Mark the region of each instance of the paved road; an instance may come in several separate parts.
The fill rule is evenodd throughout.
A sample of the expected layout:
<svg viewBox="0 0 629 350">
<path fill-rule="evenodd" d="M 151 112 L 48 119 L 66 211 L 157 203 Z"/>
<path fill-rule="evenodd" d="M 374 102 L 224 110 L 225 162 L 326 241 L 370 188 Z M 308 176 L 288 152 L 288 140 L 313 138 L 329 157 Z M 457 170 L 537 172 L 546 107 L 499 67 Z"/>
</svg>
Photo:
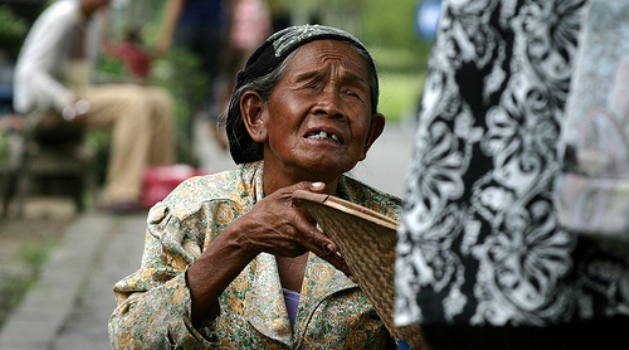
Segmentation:
<svg viewBox="0 0 629 350">
<path fill-rule="evenodd" d="M 52 349 L 64 350 L 85 349 L 88 343 L 91 350 L 104 350 L 111 349 L 106 332 L 108 319 L 116 305 L 112 292 L 112 285 L 123 277 L 135 271 L 139 266 L 143 246 L 146 215 L 142 214 L 109 220 L 108 233 L 96 253 L 92 262 L 91 272 L 83 285 L 72 312 L 68 314 L 70 322 L 67 322 L 57 338 Z"/>
<path fill-rule="evenodd" d="M 367 158 L 362 162 L 357 165 L 350 175 L 376 188 L 397 196 L 402 197 L 404 193 L 405 179 L 408 165 L 411 158 L 415 126 L 403 124 L 405 125 L 394 125 L 386 128 L 382 136 L 377 140 L 368 153 Z"/>
<path fill-rule="evenodd" d="M 96 213 L 87 213 L 71 225 L 40 274 L 37 284 L 30 290 L 21 306 L 9 319 L 0 333 L 0 349 L 7 350 L 64 349 L 68 350 L 79 349 L 111 349 L 107 337 L 107 320 L 115 306 L 112 290 L 112 286 L 116 281 L 135 270 L 139 266 L 142 249 L 146 214 L 123 216 L 114 216 Z"/>
<path fill-rule="evenodd" d="M 54 252 L 41 273 L 38 281 L 26 297 L 22 305 L 7 322 L 0 333 L 0 350 L 77 349 L 110 349 L 107 334 L 107 321 L 116 304 L 111 289 L 115 282 L 138 268 L 142 250 L 146 213 L 124 216 L 113 216 L 95 212 L 84 215 L 68 229 L 59 246 Z M 403 182 L 411 151 L 413 127 L 388 127 L 384 134 L 374 145 L 366 161 L 362 162 L 353 172 L 353 176 L 369 184 L 393 194 L 402 195 L 404 186 Z M 212 142 L 205 137 L 204 128 L 199 126 L 197 136 L 199 157 L 203 168 L 212 172 L 234 168 L 228 153 L 220 152 Z"/>
</svg>

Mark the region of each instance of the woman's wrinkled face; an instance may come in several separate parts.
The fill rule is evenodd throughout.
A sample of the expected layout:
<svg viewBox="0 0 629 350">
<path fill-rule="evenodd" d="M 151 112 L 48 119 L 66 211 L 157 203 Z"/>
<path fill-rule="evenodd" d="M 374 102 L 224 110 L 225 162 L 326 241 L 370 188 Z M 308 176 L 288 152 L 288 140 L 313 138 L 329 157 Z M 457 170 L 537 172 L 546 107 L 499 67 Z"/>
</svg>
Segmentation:
<svg viewBox="0 0 629 350">
<path fill-rule="evenodd" d="M 305 174 L 326 174 L 332 176 L 337 176 L 352 169 L 358 162 L 364 159 L 369 148 L 382 131 L 384 124 L 384 117 L 379 114 L 371 115 L 370 77 L 367 63 L 349 44 L 334 40 L 317 40 L 300 47 L 289 61 L 285 73 L 272 92 L 266 107 L 266 139 L 264 152 L 265 166 L 277 166 L 291 172 L 295 171 Z"/>
</svg>

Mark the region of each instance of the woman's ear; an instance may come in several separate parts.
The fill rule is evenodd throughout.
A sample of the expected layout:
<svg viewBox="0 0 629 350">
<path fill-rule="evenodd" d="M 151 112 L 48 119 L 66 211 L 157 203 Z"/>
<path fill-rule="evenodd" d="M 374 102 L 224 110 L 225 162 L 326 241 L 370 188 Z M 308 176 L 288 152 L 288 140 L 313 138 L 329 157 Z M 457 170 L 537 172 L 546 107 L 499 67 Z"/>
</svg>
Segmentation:
<svg viewBox="0 0 629 350">
<path fill-rule="evenodd" d="M 246 91 L 240 99 L 240 107 L 243 120 L 250 136 L 255 142 L 262 143 L 266 141 L 268 136 L 267 124 L 266 104 L 261 95 L 256 91 Z"/>
<path fill-rule="evenodd" d="M 380 113 L 376 113 L 371 117 L 371 121 L 365 144 L 365 145 L 361 159 L 361 161 L 365 159 L 368 151 L 375 141 L 381 135 L 384 130 L 385 124 L 385 119 L 384 115 Z"/>
</svg>

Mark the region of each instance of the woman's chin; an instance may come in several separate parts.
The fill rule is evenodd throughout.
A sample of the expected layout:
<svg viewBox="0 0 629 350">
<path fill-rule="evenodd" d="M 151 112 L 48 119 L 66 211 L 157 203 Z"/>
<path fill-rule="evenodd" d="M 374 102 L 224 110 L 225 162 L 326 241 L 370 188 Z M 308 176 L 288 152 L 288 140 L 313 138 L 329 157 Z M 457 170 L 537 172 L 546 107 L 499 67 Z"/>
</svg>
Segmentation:
<svg viewBox="0 0 629 350">
<path fill-rule="evenodd" d="M 331 160 L 321 159 L 316 159 L 311 162 L 304 164 L 304 168 L 310 173 L 315 174 L 319 174 L 326 177 L 335 178 L 351 170 L 357 163 L 349 164 L 346 162 L 340 162 Z"/>
</svg>

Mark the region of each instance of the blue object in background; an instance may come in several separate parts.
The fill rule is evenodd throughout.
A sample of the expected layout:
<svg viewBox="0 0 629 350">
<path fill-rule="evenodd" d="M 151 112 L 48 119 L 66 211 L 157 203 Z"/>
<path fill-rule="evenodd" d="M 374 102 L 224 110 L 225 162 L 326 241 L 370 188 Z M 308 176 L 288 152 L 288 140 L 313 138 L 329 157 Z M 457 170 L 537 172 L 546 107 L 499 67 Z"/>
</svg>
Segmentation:
<svg viewBox="0 0 629 350">
<path fill-rule="evenodd" d="M 5 114 L 12 110 L 13 90 L 12 86 L 10 85 L 6 85 L 0 84 L 0 117 Z"/>
<path fill-rule="evenodd" d="M 13 65 L 7 64 L 0 62 L 0 116 L 5 114 L 12 110 L 13 94 L 13 73 L 14 69 Z"/>
<path fill-rule="evenodd" d="M 397 345 L 398 350 L 411 350 L 411 348 L 407 342 L 402 339 L 402 340 L 399 341 Z"/>
<path fill-rule="evenodd" d="M 422 39 L 431 41 L 435 38 L 437 30 L 439 19 L 441 15 L 442 0 L 422 0 L 417 4 L 415 15 L 415 27 L 417 35 Z"/>
</svg>

